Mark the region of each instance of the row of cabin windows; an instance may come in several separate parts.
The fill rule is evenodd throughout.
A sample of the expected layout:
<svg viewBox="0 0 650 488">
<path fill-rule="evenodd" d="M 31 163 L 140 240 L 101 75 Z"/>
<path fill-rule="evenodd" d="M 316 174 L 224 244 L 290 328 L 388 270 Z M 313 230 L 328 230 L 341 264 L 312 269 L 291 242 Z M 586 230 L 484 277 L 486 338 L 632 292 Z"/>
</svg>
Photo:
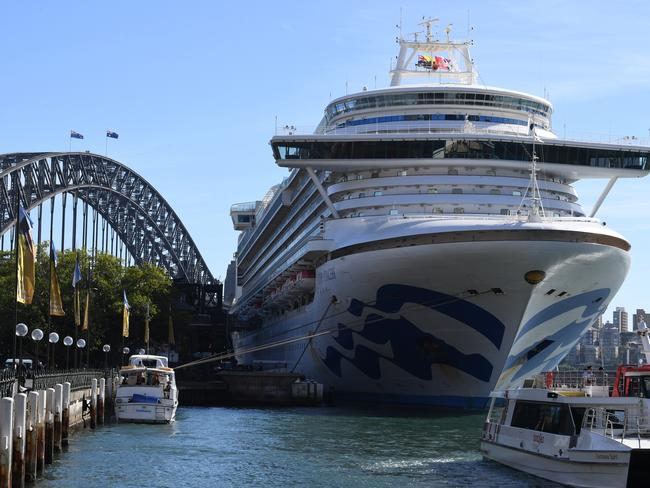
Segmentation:
<svg viewBox="0 0 650 488">
<path fill-rule="evenodd" d="M 451 194 L 463 194 L 463 188 L 452 188 Z M 491 195 L 500 195 L 502 194 L 501 190 L 497 189 L 491 189 L 490 192 Z M 434 194 L 438 194 L 438 189 L 434 188 L 427 189 L 427 193 Z M 522 192 L 518 190 L 511 191 L 512 196 L 522 196 Z M 383 191 L 374 191 L 372 196 L 382 196 L 384 195 Z M 368 195 L 364 192 L 360 192 L 356 198 L 364 198 Z M 345 199 L 349 199 L 353 198 L 353 194 L 347 194 Z M 559 195 L 556 199 L 560 199 Z"/>
<path fill-rule="evenodd" d="M 531 430 L 553 434 L 566 435 L 575 435 L 579 434 L 585 412 L 585 408 L 570 407 L 566 404 L 550 404 L 521 401 L 517 401 L 515 407 L 512 418 L 511 426 Z"/>
<path fill-rule="evenodd" d="M 354 175 L 344 175 L 339 178 L 338 182 L 344 182 L 356 179 L 357 180 L 362 180 L 368 178 L 368 175 L 360 174 Z M 393 176 L 393 174 L 386 172 L 381 173 L 379 172 L 372 172 L 369 177 L 373 179 L 376 178 Z M 409 176 L 409 170 L 399 170 L 394 173 L 394 176 Z M 490 176 L 497 176 L 496 170 L 490 169 L 484 172 L 480 174 Z M 454 168 L 449 168 L 447 171 L 447 175 L 459 175 L 458 169 Z M 420 173 L 416 170 L 412 170 L 410 175 L 426 175 L 430 174 L 433 175 L 439 173 Z M 562 179 L 548 178 L 548 181 L 565 183 Z M 516 177 L 517 174 L 529 174 L 522 170 L 521 172 L 511 172 L 512 176 Z M 500 176 L 509 176 L 509 174 L 500 174 Z M 465 172 L 463 174 L 467 174 L 470 172 Z"/>
<path fill-rule="evenodd" d="M 447 213 L 460 214 L 465 214 L 465 207 L 453 207 L 451 212 L 445 212 L 444 208 L 438 207 L 434 207 L 431 211 L 432 214 L 443 214 Z M 499 210 L 499 214 L 505 216 L 510 215 L 514 215 L 517 213 L 522 216 L 528 215 L 527 210 L 522 210 L 518 212 L 504 208 Z M 353 212 L 347 215 L 347 217 L 353 217 L 372 216 L 383 215 L 380 213 Z M 402 210 L 396 209 L 389 209 L 388 214 L 390 216 L 406 215 L 409 213 Z M 553 212 L 552 217 L 560 217 L 562 216 L 560 212 Z M 582 215 L 576 214 L 578 217 Z"/>
</svg>

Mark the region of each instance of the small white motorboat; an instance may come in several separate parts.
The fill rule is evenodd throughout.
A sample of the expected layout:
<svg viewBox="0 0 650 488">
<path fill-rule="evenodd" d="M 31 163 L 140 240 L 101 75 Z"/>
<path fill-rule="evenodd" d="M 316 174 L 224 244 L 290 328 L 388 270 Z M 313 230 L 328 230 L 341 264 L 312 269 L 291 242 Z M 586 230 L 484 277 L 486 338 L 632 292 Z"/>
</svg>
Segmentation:
<svg viewBox="0 0 650 488">
<path fill-rule="evenodd" d="M 116 391 L 115 409 L 118 422 L 157 423 L 169 423 L 174 421 L 178 403 L 178 391 L 176 386 L 174 370 L 168 366 L 168 360 L 165 356 L 145 355 L 132 355 L 129 360 L 129 364 L 120 369 L 120 384 Z"/>
<path fill-rule="evenodd" d="M 594 385 L 590 379 L 579 387 L 568 388 L 562 381 L 556 381 L 552 374 L 541 375 L 520 388 L 493 393 L 489 412 L 481 435 L 481 451 L 484 457 L 544 479 L 575 487 L 610 488 L 650 487 L 650 365 L 640 366 L 619 366 L 613 385 Z"/>
</svg>

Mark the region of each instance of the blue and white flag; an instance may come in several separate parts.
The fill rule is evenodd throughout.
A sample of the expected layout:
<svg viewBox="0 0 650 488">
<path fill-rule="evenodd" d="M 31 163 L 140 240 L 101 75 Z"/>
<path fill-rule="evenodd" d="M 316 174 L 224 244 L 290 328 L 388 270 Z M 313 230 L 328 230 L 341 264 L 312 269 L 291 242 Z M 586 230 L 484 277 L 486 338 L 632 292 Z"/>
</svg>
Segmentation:
<svg viewBox="0 0 650 488">
<path fill-rule="evenodd" d="M 84 136 L 81 134 L 73 130 L 71 130 L 70 133 L 70 137 L 73 138 L 80 139 L 84 139 Z"/>
<path fill-rule="evenodd" d="M 82 279 L 82 275 L 80 269 L 78 256 L 77 255 L 75 266 L 74 273 L 73 271 L 72 284 L 73 288 L 76 288 L 76 286 Z"/>
<path fill-rule="evenodd" d="M 107 130 L 106 135 L 107 138 L 112 138 L 117 139 L 119 138 L 119 134 L 113 131 L 109 130 Z"/>
</svg>

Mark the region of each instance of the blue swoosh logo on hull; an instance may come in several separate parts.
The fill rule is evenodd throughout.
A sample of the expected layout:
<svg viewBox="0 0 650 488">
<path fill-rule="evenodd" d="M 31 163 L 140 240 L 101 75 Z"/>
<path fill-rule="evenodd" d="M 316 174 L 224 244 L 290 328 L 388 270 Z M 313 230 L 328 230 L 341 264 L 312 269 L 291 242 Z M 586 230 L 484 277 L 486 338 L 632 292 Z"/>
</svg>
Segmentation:
<svg viewBox="0 0 650 488">
<path fill-rule="evenodd" d="M 336 348 L 328 345 L 323 363 L 337 376 L 342 377 L 341 364 L 342 360 L 348 361 L 370 378 L 376 380 L 381 378 L 380 359 L 391 362 L 419 379 L 427 381 L 432 379 L 431 367 L 435 364 L 453 367 L 485 382 L 489 381 L 493 371 L 493 365 L 481 354 L 465 354 L 438 337 L 424 332 L 402 315 L 397 319 L 387 318 L 375 313 L 369 313 L 361 330 L 355 331 L 340 324 L 338 332 L 332 337 L 342 349 L 355 352 L 352 358 L 345 356 Z M 388 284 L 378 290 L 376 303 L 372 306 L 353 298 L 348 310 L 352 315 L 361 317 L 366 308 L 385 313 L 397 313 L 405 303 L 417 304 L 434 310 L 457 320 L 471 327 L 489 340 L 499 349 L 506 328 L 496 317 L 479 307 L 462 299 L 430 290 L 406 285 Z M 368 341 L 380 345 L 390 344 L 393 353 L 392 357 L 377 352 L 364 345 L 355 345 L 355 336 L 362 337 Z"/>
</svg>

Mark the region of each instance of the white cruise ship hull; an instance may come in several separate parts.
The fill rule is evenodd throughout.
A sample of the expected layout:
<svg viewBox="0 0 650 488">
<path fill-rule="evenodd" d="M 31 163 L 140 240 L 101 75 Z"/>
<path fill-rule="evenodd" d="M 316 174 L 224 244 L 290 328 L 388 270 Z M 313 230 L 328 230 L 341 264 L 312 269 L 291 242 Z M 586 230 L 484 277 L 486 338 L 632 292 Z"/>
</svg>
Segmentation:
<svg viewBox="0 0 650 488">
<path fill-rule="evenodd" d="M 629 267 L 628 251 L 614 245 L 566 240 L 531 240 L 522 232 L 520 240 L 515 233 L 505 240 L 467 240 L 466 236 L 450 242 L 431 244 L 409 244 L 407 239 L 393 247 L 344 253 L 317 268 L 315 298 L 311 304 L 265 321 L 259 332 L 234 335 L 236 350 L 318 332 L 332 332 L 315 338 L 238 357 L 240 363 L 274 365 L 301 372 L 334 390 L 337 397 L 385 402 L 482 408 L 495 385 L 516 382 L 539 371 L 552 369 L 576 343 L 581 335 L 605 309 L 622 283 Z M 523 279 L 530 270 L 544 270 L 547 277 L 540 283 L 532 286 Z"/>
</svg>

